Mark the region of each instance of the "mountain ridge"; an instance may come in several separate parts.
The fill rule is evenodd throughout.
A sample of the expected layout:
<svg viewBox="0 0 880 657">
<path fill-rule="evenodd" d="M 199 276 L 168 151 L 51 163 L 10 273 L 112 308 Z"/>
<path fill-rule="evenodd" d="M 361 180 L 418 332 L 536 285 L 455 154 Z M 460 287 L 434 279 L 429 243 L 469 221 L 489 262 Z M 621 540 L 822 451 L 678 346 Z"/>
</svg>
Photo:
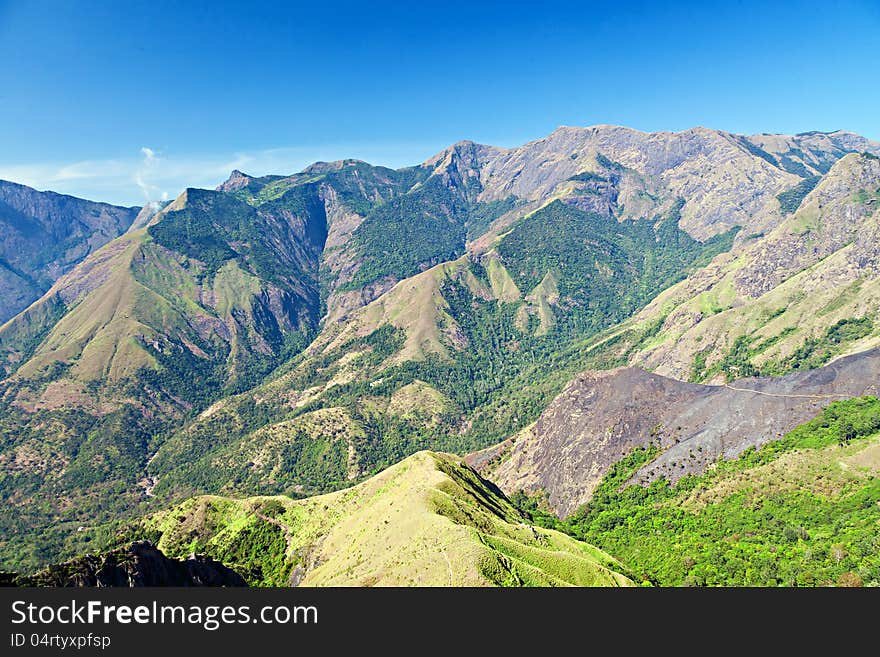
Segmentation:
<svg viewBox="0 0 880 657">
<path fill-rule="evenodd" d="M 633 475 L 633 482 L 646 486 L 662 478 L 674 483 L 685 476 L 703 473 L 721 459 L 737 459 L 746 449 L 759 447 L 779 437 L 816 415 L 819 409 L 833 401 L 880 393 L 880 349 L 845 357 L 822 368 L 775 378 L 742 379 L 720 387 L 688 383 L 630 367 L 598 372 L 588 371 L 576 377 L 545 411 L 534 425 L 502 444 L 469 456 L 466 461 L 500 486 L 508 495 L 518 491 L 545 494 L 549 508 L 564 518 L 589 501 L 598 484 L 614 464 L 635 449 L 656 447 L 659 451 Z"/>
<path fill-rule="evenodd" d="M 750 352 L 764 345 L 777 370 L 811 368 L 873 345 L 872 278 L 861 282 L 838 274 L 840 264 L 870 259 L 872 193 L 860 181 L 873 180 L 874 156 L 846 153 L 863 142 L 848 134 L 747 137 L 706 129 L 646 134 L 620 127 L 561 128 L 547 137 L 507 150 L 459 141 L 420 165 L 394 170 L 352 159 L 313 164 L 295 175 L 254 177 L 236 170 L 217 190 L 187 189 L 165 207 L 144 208 L 129 231 L 85 258 L 35 303 L 0 328 L 0 420 L 7 439 L 0 450 L 0 495 L 17 505 L 3 552 L 42 563 L 89 508 L 110 516 L 199 494 L 313 494 L 349 486 L 423 449 L 469 453 L 527 428 L 578 372 L 638 363 L 673 346 L 679 318 L 704 313 L 700 322 L 727 321 L 749 303 L 728 309 L 727 277 L 749 269 L 735 264 L 795 227 L 805 257 L 782 262 L 809 266 L 806 273 L 754 271 L 774 300 L 803 276 L 841 280 L 822 300 L 824 315 L 802 300 L 774 318 L 782 303 L 769 307 L 761 325 L 815 321 L 816 334 L 771 332 L 750 344 L 704 341 L 702 361 L 683 348 L 678 378 L 741 377 L 765 364 Z M 44 549 L 27 544 L 26 533 L 35 527 L 48 538 Z"/>
<path fill-rule="evenodd" d="M 0 180 L 0 325 L 24 309 L 48 290 L 54 282 L 94 250 L 125 232 L 134 220 L 140 208 L 134 207 L 127 208 L 82 199 L 50 191 L 39 191 L 22 184 Z"/>
<path fill-rule="evenodd" d="M 187 553 L 194 547 L 257 577 L 252 583 L 280 586 L 487 586 L 630 586 L 633 582 L 621 573 L 623 566 L 600 551 L 555 532 L 525 525 L 508 500 L 452 455 L 418 452 L 353 488 L 305 500 L 276 497 L 235 500 L 212 497 L 193 499 L 144 521 L 144 528 L 160 531 L 159 548 L 171 555 Z M 248 563 L 236 564 L 235 558 L 247 557 Z"/>
</svg>

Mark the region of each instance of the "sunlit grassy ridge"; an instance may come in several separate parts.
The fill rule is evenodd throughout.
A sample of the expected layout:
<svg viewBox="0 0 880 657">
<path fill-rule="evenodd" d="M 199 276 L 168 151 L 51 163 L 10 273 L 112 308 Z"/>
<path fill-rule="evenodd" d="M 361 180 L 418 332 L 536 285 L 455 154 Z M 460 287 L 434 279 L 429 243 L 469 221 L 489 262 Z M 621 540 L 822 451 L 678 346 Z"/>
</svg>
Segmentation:
<svg viewBox="0 0 880 657">
<path fill-rule="evenodd" d="M 527 525 L 503 495 L 452 456 L 421 451 L 355 487 L 322 496 L 298 500 L 280 496 L 236 500 L 213 496 L 194 498 L 146 520 L 147 529 L 162 533 L 158 545 L 167 555 L 184 556 L 193 551 L 204 552 L 240 570 L 254 584 L 280 586 L 297 585 L 544 586 L 611 586 L 630 585 L 623 566 L 601 551 L 558 532 Z"/>
</svg>

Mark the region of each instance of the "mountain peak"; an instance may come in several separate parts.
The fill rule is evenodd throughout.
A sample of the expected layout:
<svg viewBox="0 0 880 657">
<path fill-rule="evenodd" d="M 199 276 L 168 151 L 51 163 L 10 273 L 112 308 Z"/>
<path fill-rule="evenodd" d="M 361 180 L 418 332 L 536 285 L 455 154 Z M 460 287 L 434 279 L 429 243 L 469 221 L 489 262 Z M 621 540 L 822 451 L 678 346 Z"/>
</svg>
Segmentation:
<svg viewBox="0 0 880 657">
<path fill-rule="evenodd" d="M 136 230 L 147 226 L 155 216 L 171 203 L 170 201 L 150 201 L 143 206 L 137 215 L 129 230 Z"/>
<path fill-rule="evenodd" d="M 341 170 L 348 167 L 366 164 L 363 160 L 352 158 L 348 158 L 329 162 L 321 161 L 316 162 L 303 169 L 303 173 L 310 174 L 322 174 Z"/>
<path fill-rule="evenodd" d="M 423 162 L 421 166 L 432 167 L 442 167 L 446 163 L 450 162 L 453 157 L 460 157 L 464 155 L 476 162 L 484 162 L 493 156 L 510 150 L 478 143 L 471 140 L 460 140 L 432 156 Z"/>
<path fill-rule="evenodd" d="M 230 174 L 227 180 L 216 188 L 217 191 L 229 192 L 238 190 L 248 186 L 253 179 L 253 178 L 237 169 L 234 169 Z"/>
</svg>

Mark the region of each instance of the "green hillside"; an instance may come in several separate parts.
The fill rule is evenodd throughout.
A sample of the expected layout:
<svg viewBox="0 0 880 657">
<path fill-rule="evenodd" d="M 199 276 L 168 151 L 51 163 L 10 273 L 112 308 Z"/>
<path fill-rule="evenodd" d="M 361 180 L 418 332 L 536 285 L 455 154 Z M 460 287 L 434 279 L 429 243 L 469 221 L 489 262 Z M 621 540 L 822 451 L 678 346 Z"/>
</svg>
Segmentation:
<svg viewBox="0 0 880 657">
<path fill-rule="evenodd" d="M 614 466 L 587 506 L 563 522 L 541 511 L 539 500 L 516 495 L 512 498 L 538 522 L 599 546 L 623 561 L 636 573 L 638 579 L 661 585 L 726 586 L 880 586 L 880 402 L 874 396 L 832 403 L 815 419 L 757 450 L 750 448 L 737 460 L 720 462 L 704 475 L 685 477 L 672 487 L 664 478 L 647 487 L 626 484 L 630 477 L 654 455 L 651 450 L 637 450 Z"/>
<path fill-rule="evenodd" d="M 622 565 L 596 549 L 556 532 L 523 524 L 518 513 L 496 489 L 450 455 L 419 452 L 353 488 L 300 501 L 278 496 L 235 500 L 213 496 L 194 498 L 144 521 L 144 531 L 158 538 L 158 547 L 168 556 L 184 556 L 192 552 L 204 553 L 244 574 L 252 585 L 275 586 L 488 586 L 631 586 Z"/>
<path fill-rule="evenodd" d="M 422 450 L 464 454 L 499 443 L 531 425 L 577 373 L 634 364 L 682 380 L 721 383 L 745 376 L 807 370 L 880 343 L 879 159 L 853 149 L 879 147 L 852 134 L 742 137 L 700 127 L 678 133 L 644 133 L 614 126 L 559 129 L 544 138 L 510 150 L 460 141 L 420 165 L 394 170 L 354 160 L 319 162 L 294 175 L 253 177 L 235 170 L 217 190 L 188 189 L 172 203 L 141 214 L 131 230 L 92 252 L 27 309 L 0 327 L 0 501 L 12 510 L 0 519 L 0 565 L 28 569 L 79 552 L 121 518 L 146 514 L 201 495 L 240 497 L 283 495 L 294 498 L 338 491 L 360 483 Z"/>
<path fill-rule="evenodd" d="M 579 369 L 603 364 L 583 349 L 596 333 L 624 318 L 649 301 L 656 290 L 668 286 L 731 244 L 736 230 L 701 244 L 676 227 L 675 214 L 658 222 L 614 222 L 556 202 L 522 220 L 484 261 L 459 258 L 407 279 L 351 317 L 335 334 L 325 329 L 306 352 L 253 392 L 226 400 L 166 439 L 149 466 L 149 474 L 158 478 L 157 496 L 206 493 L 211 491 L 314 493 L 333 489 L 388 466 L 423 448 L 465 453 L 501 440 L 531 422 Z M 406 414 L 393 411 L 394 400 L 415 383 L 440 406 Z M 331 429 L 302 430 L 303 425 L 314 426 L 315 413 L 332 412 L 347 419 Z M 513 293 L 537 282 L 525 297 Z"/>
</svg>

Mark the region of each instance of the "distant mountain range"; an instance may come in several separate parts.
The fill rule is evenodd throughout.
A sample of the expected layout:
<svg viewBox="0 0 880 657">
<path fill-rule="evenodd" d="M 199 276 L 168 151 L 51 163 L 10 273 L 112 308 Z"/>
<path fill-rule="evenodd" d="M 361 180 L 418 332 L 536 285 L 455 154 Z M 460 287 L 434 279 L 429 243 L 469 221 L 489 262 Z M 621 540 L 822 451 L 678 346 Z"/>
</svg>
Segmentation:
<svg viewBox="0 0 880 657">
<path fill-rule="evenodd" d="M 414 467 L 411 455 L 424 450 L 461 454 L 508 495 L 539 495 L 548 511 L 565 517 L 583 507 L 633 449 L 655 449 L 631 482 L 678 481 L 785 435 L 833 401 L 876 394 L 880 255 L 880 144 L 847 132 L 744 136 L 702 128 L 675 133 L 646 133 L 615 126 L 558 129 L 544 138 L 510 150 L 460 141 L 420 165 L 394 170 L 354 160 L 315 164 L 294 175 L 254 177 L 236 170 L 215 190 L 188 189 L 167 206 L 121 209 L 0 182 L 0 298 L 8 311 L 0 330 L 0 496 L 15 512 L 3 518 L 0 560 L 8 569 L 34 569 L 101 544 L 109 550 L 134 517 L 203 502 L 203 495 L 301 497 L 368 483 L 386 468 Z M 249 576 L 255 582 L 288 583 L 299 566 L 298 583 L 333 583 L 287 548 L 286 557 Z M 528 558 L 505 576 L 519 581 L 585 583 Z M 400 571 L 369 561 L 353 583 L 419 582 Z M 494 582 L 467 557 L 452 583 Z M 495 492 L 492 523 L 518 523 L 501 490 Z M 226 540 L 203 535 L 205 549 L 215 560 L 232 560 Z M 230 514 L 250 513 L 264 502 L 228 502 Z M 177 529 L 166 521 L 158 544 L 164 549 Z M 493 544 L 501 565 L 522 558 Z M 450 463 L 447 456 L 419 456 L 419 462 Z M 267 520 L 252 531 L 275 532 Z M 342 504 L 335 517 L 355 516 Z"/>
<path fill-rule="evenodd" d="M 124 208 L 102 203 L 97 203 L 51 192 L 41 192 L 13 182 L 0 181 L 0 323 L 5 322 L 43 295 L 60 276 L 68 272 L 91 253 L 126 231 L 134 220 L 140 208 Z"/>
</svg>

